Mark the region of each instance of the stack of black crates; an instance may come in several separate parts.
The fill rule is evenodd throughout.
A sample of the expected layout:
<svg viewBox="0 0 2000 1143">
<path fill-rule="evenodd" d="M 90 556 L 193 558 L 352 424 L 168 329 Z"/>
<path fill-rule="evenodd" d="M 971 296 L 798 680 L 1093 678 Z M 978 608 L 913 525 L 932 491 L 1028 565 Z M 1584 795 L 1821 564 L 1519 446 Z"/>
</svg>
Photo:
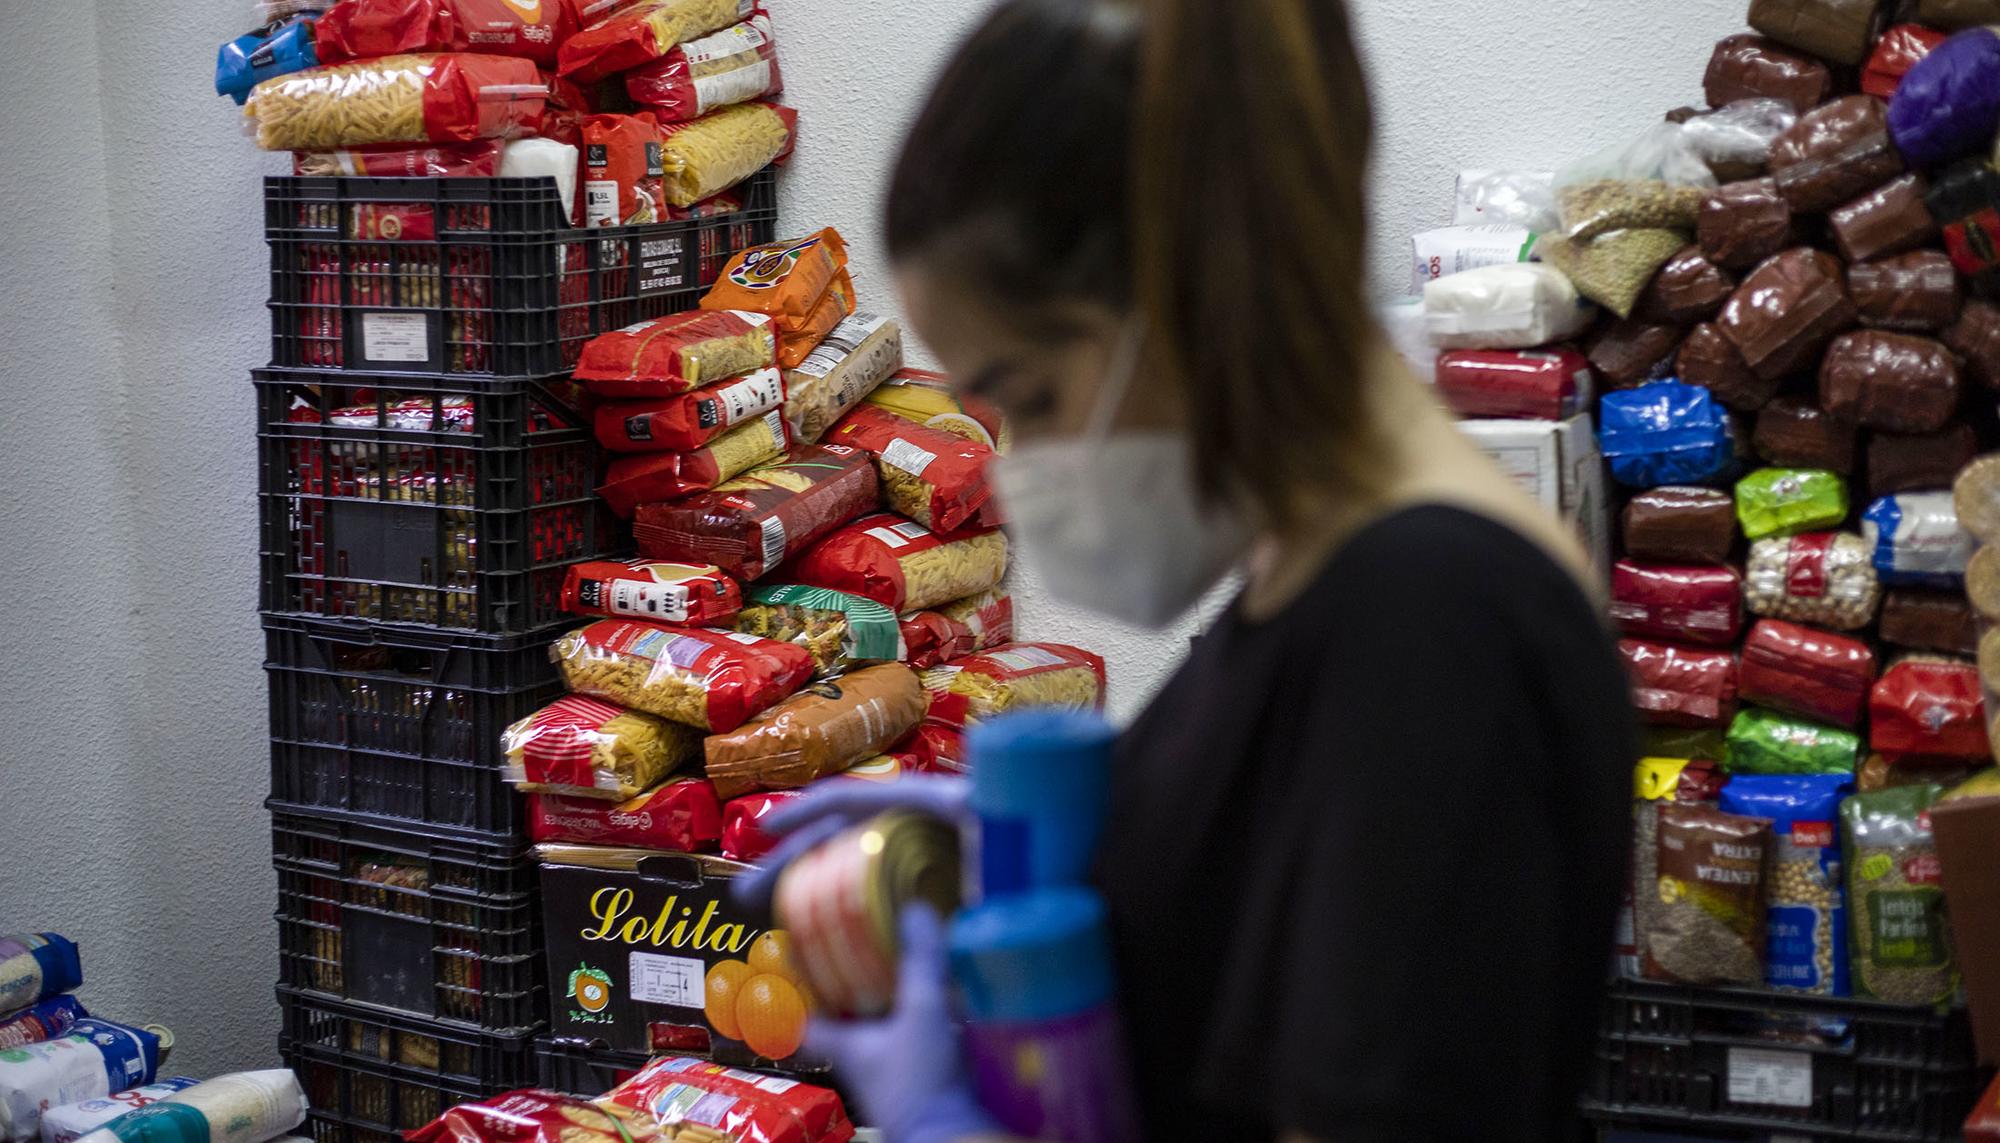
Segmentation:
<svg viewBox="0 0 2000 1143">
<path fill-rule="evenodd" d="M 265 225 L 271 256 L 272 366 L 254 372 L 259 418 L 262 602 L 270 691 L 273 845 L 279 892 L 281 1054 L 303 1081 L 313 1109 L 306 1129 L 318 1143 L 390 1143 L 453 1104 L 536 1083 L 534 1036 L 546 1026 L 547 1001 L 535 873 L 520 800 L 500 778 L 502 730 L 563 692 L 547 648 L 562 630 L 561 585 L 570 564 L 625 552 L 626 537 L 593 494 L 604 463 L 568 372 L 591 336 L 693 306 L 735 250 L 774 238 L 774 178 L 768 171 L 743 189 L 744 210 L 686 221 L 602 230 L 572 230 L 552 179 L 269 178 Z"/>
</svg>

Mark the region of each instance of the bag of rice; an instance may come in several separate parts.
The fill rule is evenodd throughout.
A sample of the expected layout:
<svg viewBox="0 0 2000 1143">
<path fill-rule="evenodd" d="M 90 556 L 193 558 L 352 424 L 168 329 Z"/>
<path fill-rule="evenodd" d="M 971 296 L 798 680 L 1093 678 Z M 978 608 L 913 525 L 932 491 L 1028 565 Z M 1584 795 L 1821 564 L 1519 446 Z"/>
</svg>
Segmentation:
<svg viewBox="0 0 2000 1143">
<path fill-rule="evenodd" d="M 863 663 L 900 661 L 904 656 L 900 625 L 894 612 L 873 600 L 837 591 L 800 585 L 777 585 L 752 588 L 748 603 L 734 624 L 736 631 L 805 647 L 813 656 L 818 676 L 835 675 Z"/>
<path fill-rule="evenodd" d="M 11 1011 L 75 989 L 82 984 L 82 976 L 77 945 L 55 932 L 0 936 L 0 1012 Z"/>
<path fill-rule="evenodd" d="M 830 442 L 858 447 L 868 452 L 877 464 L 885 506 L 932 529 L 950 532 L 962 527 L 987 504 L 993 493 L 987 474 L 994 450 L 944 431 L 917 425 L 878 408 L 857 408 L 831 430 Z"/>
<path fill-rule="evenodd" d="M 775 409 L 759 419 L 738 426 L 702 448 L 687 452 L 638 454 L 619 457 L 608 466 L 605 483 L 596 491 L 620 518 L 630 520 L 641 505 L 673 500 L 712 488 L 781 455 L 787 447 L 787 431 L 781 413 Z"/>
<path fill-rule="evenodd" d="M 1928 811 L 1944 791 L 1938 784 L 1921 784 L 1856 795 L 1841 803 L 1848 899 L 1852 987 L 1856 996 L 1914 1005 L 1942 1005 L 1956 992 L 1957 984 L 1942 876 Z"/>
<path fill-rule="evenodd" d="M 815 444 L 839 420 L 901 368 L 903 353 L 900 327 L 894 321 L 872 314 L 855 312 L 827 335 L 798 366 L 785 372 L 784 412 L 795 441 Z"/>
<path fill-rule="evenodd" d="M 761 313 L 703 309 L 645 321 L 594 338 L 584 345 L 573 377 L 595 395 L 611 398 L 664 398 L 678 395 L 776 365 L 776 334 L 770 319 Z"/>
<path fill-rule="evenodd" d="M 594 799 L 532 794 L 527 800 L 529 837 L 536 843 L 558 843 L 696 853 L 711 850 L 722 835 L 722 805 L 712 786 L 704 777 L 673 780 L 621 804 Z"/>
<path fill-rule="evenodd" d="M 634 620 L 603 620 L 567 634 L 554 644 L 551 652 L 572 692 L 602 698 L 686 725 L 719 733 L 728 731 L 797 690 L 809 680 L 815 664 L 804 648 L 732 632 L 671 628 Z"/>
<path fill-rule="evenodd" d="M 27 1143 L 39 1136 L 41 1116 L 45 1110 L 153 1083 L 158 1065 L 162 1036 L 153 1030 L 91 1018 L 78 1021 L 66 1037 L 0 1051 L 0 1139 L 13 1143 Z"/>
<path fill-rule="evenodd" d="M 900 621 L 906 660 L 913 668 L 923 670 L 1014 641 L 1013 603 L 1010 595 L 994 589 L 932 609 L 905 614 Z"/>
<path fill-rule="evenodd" d="M 41 1118 L 41 1143 L 70 1143 L 84 1135 L 138 1108 L 158 1103 L 179 1092 L 196 1085 L 200 1081 L 187 1077 L 173 1077 L 129 1090 L 48 1109 Z"/>
<path fill-rule="evenodd" d="M 642 401 L 610 403 L 599 407 L 594 417 L 597 440 L 607 450 L 620 453 L 682 451 L 700 448 L 732 427 L 776 409 L 784 403 L 784 380 L 778 369 L 768 368 L 691 393 Z"/>
<path fill-rule="evenodd" d="M 1012 710 L 1034 708 L 1095 709 L 1103 706 L 1106 682 L 1105 664 L 1100 656 L 1071 646 L 1049 643 L 1016 643 L 928 670 L 923 675 L 924 687 L 932 694 L 926 720 L 959 729 Z"/>
<path fill-rule="evenodd" d="M 305 1122 L 307 1099 L 295 1074 L 286 1068 L 221 1075 L 177 1093 L 160 1102 L 128 1112 L 84 1137 L 90 1143 L 265 1143 Z"/>
<path fill-rule="evenodd" d="M 842 446 L 805 446 L 793 449 L 784 459 L 752 470 L 713 489 L 670 504 L 643 504 L 636 513 L 633 533 L 641 554 L 658 559 L 711 563 L 743 581 L 758 579 L 787 559 L 877 505 L 878 483 L 873 463 L 862 451 Z"/>
<path fill-rule="evenodd" d="M 1008 540 L 998 529 L 947 537 L 936 535 L 924 526 L 891 513 L 875 513 L 850 523 L 801 554 L 790 567 L 791 578 L 799 582 L 864 596 L 898 612 L 922 610 L 997 587 L 1005 577 L 1008 560 Z"/>
<path fill-rule="evenodd" d="M 700 751 L 700 737 L 684 725 L 573 693 L 509 726 L 501 738 L 507 760 L 501 769 L 503 779 L 525 792 L 626 801 L 655 786 Z"/>
</svg>

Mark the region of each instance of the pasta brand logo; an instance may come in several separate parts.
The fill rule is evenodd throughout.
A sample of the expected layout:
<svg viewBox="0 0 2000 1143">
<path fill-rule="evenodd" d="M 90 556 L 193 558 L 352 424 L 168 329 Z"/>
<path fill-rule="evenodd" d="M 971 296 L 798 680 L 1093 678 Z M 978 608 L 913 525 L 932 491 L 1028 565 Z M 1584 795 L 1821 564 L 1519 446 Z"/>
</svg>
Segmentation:
<svg viewBox="0 0 2000 1143">
<path fill-rule="evenodd" d="M 819 244 L 820 238 L 815 236 L 789 246 L 773 246 L 747 252 L 742 262 L 728 276 L 733 284 L 750 289 L 772 289 L 779 285 L 790 271 L 807 252 Z"/>
<path fill-rule="evenodd" d="M 607 974 L 601 970 L 581 964 L 568 978 L 569 993 L 586 1012 L 597 1013 L 605 1009 L 610 1002 L 613 985 Z"/>
<path fill-rule="evenodd" d="M 519 15 L 524 23 L 537 24 L 542 22 L 542 13 L 543 5 L 542 0 L 501 0 L 504 5 Z"/>
</svg>

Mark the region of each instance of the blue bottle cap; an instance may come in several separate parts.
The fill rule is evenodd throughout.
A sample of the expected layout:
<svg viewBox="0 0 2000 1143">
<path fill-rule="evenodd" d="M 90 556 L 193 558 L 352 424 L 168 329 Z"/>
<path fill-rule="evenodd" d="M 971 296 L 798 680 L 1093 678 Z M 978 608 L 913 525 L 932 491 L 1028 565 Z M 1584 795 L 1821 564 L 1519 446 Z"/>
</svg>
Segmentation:
<svg viewBox="0 0 2000 1143">
<path fill-rule="evenodd" d="M 968 734 L 968 756 L 972 772 L 971 809 L 978 819 L 978 895 L 981 899 L 1085 882 L 1108 813 L 1112 753 L 1118 732 L 1094 712 L 1033 710 L 1006 715 L 975 726 Z"/>
<path fill-rule="evenodd" d="M 970 1020 L 1015 1023 L 1049 1020 L 1079 1014 L 1111 1001 L 1114 983 L 1105 908 L 1097 893 L 1080 889 L 1052 889 L 1000 899 L 960 911 L 953 920 L 950 936 L 952 975 Z"/>
</svg>

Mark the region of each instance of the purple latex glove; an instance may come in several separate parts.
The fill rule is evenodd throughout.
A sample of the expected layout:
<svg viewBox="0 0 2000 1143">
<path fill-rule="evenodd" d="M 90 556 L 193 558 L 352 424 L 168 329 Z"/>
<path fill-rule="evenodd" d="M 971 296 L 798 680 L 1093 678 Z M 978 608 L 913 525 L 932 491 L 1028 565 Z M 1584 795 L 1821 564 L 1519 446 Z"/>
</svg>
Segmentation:
<svg viewBox="0 0 2000 1143">
<path fill-rule="evenodd" d="M 803 798 L 782 806 L 759 824 L 766 833 L 785 839 L 758 863 L 758 868 L 733 880 L 731 893 L 740 904 L 755 909 L 767 908 L 779 873 L 794 859 L 842 830 L 893 809 L 922 812 L 957 824 L 967 819 L 971 782 L 962 778 L 942 776 L 912 776 L 893 783 L 849 781 L 819 783 Z"/>
<path fill-rule="evenodd" d="M 976 1136 L 997 1137 L 1005 1132 L 977 1103 L 964 1062 L 959 1034 L 950 1009 L 946 939 L 942 921 L 928 905 L 907 906 L 900 918 L 901 955 L 895 1009 L 882 1020 L 845 1022 L 815 1017 L 808 1027 L 806 1050 L 831 1061 L 844 1087 L 852 1093 L 865 1120 L 881 1127 L 888 1143 L 944 1143 Z"/>
</svg>

